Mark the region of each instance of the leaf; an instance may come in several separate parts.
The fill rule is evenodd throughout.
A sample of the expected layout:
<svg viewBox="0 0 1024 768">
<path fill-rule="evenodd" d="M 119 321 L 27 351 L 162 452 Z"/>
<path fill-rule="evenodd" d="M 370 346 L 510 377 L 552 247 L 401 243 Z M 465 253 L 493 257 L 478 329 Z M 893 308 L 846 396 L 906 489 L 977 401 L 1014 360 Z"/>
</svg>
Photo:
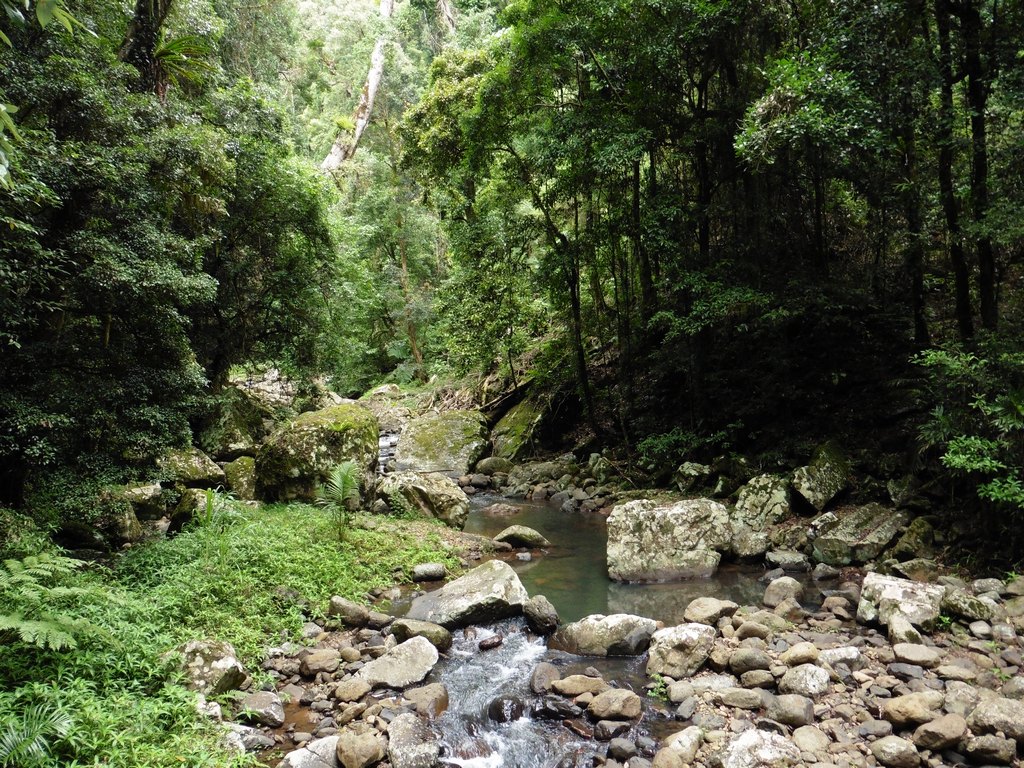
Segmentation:
<svg viewBox="0 0 1024 768">
<path fill-rule="evenodd" d="M 41 27 L 46 28 L 55 15 L 54 14 L 58 7 L 58 0 L 36 0 L 36 13 L 37 19 Z"/>
</svg>

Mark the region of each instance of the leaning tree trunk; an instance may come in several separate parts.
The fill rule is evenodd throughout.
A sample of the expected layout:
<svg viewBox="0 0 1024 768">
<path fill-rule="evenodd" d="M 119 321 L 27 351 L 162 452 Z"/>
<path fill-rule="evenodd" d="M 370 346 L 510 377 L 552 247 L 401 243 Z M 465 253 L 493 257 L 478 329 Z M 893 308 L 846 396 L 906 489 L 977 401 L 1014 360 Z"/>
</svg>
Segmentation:
<svg viewBox="0 0 1024 768">
<path fill-rule="evenodd" d="M 354 116 L 354 128 L 351 133 L 346 131 L 336 138 L 329 153 L 320 166 L 321 170 L 328 172 L 336 171 L 348 160 L 354 156 L 360 140 L 370 120 L 374 102 L 383 74 L 385 61 L 386 33 L 382 33 L 377 40 L 371 56 L 370 68 Z M 394 12 L 394 0 L 381 0 L 379 10 L 382 19 L 389 20 Z"/>
<path fill-rule="evenodd" d="M 134 66 L 139 72 L 141 77 L 140 84 L 143 90 L 156 92 L 160 81 L 159 73 L 155 58 L 155 54 L 158 43 L 159 31 L 169 13 L 173 0 L 136 0 L 134 14 L 126 32 L 126 36 L 118 53 L 118 59 Z"/>
</svg>

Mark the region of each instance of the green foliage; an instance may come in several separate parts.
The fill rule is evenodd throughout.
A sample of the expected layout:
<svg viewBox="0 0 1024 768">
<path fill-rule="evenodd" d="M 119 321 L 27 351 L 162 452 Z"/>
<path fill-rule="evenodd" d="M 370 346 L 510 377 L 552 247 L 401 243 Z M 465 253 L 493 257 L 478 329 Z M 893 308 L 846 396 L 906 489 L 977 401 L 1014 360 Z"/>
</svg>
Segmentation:
<svg viewBox="0 0 1024 768">
<path fill-rule="evenodd" d="M 13 644 L 21 643 L 41 649 L 55 651 L 77 648 L 81 636 L 94 632 L 94 627 L 87 621 L 65 611 L 71 608 L 75 600 L 85 595 L 85 591 L 79 588 L 66 586 L 70 574 L 83 564 L 79 561 L 49 553 L 41 553 L 21 560 L 11 559 L 5 561 L 0 569 L 0 597 L 7 613 L 0 615 L 0 643 Z"/>
<path fill-rule="evenodd" d="M 684 461 L 691 460 L 698 454 L 709 450 L 718 451 L 728 447 L 728 432 L 723 430 L 710 434 L 695 432 L 676 427 L 668 432 L 650 435 L 637 442 L 638 463 L 643 469 L 655 475 L 664 475 L 673 471 Z"/>
<path fill-rule="evenodd" d="M 347 533 L 349 512 L 356 510 L 361 502 L 360 487 L 362 481 L 360 469 L 355 461 L 347 460 L 334 465 L 329 471 L 326 483 L 317 486 L 317 503 L 330 513 L 334 521 L 338 540 L 343 541 Z"/>
<path fill-rule="evenodd" d="M 36 705 L 28 708 L 19 715 L 7 713 L 0 717 L 0 765 L 4 768 L 29 768 L 43 764 L 48 756 L 52 741 L 66 738 L 74 724 L 72 718 L 62 710 L 41 705 Z"/>
</svg>

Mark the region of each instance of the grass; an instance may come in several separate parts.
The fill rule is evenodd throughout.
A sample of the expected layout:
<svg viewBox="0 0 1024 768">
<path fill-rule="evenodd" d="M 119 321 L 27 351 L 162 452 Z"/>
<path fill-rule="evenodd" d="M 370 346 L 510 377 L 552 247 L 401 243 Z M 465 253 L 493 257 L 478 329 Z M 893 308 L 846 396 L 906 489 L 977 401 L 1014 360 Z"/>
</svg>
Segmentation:
<svg viewBox="0 0 1024 768">
<path fill-rule="evenodd" d="M 455 565 L 436 537 L 405 534 L 399 522 L 382 531 L 351 528 L 345 542 L 339 544 L 330 514 L 310 505 L 281 505 L 252 510 L 230 502 L 218 504 L 215 512 L 181 535 L 131 550 L 110 567 L 96 567 L 67 574 L 62 584 L 76 589 L 77 600 L 62 610 L 94 627 L 73 650 L 56 651 L 18 642 L 0 646 L 0 732 L 33 706 L 45 706 L 70 716 L 74 726 L 50 744 L 43 766 L 113 766 L 133 768 L 240 766 L 254 764 L 251 758 L 230 756 L 218 746 L 219 730 L 196 713 L 194 696 L 173 679 L 173 664 L 161 658 L 167 651 L 188 639 L 209 637 L 233 643 L 247 669 L 257 674 L 265 646 L 296 638 L 304 620 L 295 601 L 280 597 L 285 592 L 300 594 L 315 615 L 324 613 L 331 594 L 358 600 L 370 589 L 394 583 L 393 569 L 439 560 Z"/>
</svg>

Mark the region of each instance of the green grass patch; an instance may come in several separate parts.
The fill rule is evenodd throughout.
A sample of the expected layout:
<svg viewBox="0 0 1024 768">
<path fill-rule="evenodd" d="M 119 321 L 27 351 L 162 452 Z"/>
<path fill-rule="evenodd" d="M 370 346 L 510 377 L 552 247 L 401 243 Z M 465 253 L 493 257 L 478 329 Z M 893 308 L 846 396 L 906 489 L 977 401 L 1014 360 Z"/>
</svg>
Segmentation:
<svg viewBox="0 0 1024 768">
<path fill-rule="evenodd" d="M 266 646 L 297 635 L 304 619 L 295 601 L 281 598 L 282 589 L 302 595 L 314 616 L 325 611 L 330 595 L 338 594 L 357 600 L 369 590 L 394 583 L 393 570 L 431 561 L 454 562 L 437 537 L 404 533 L 400 522 L 372 531 L 353 526 L 340 543 L 328 512 L 306 505 L 281 505 L 252 510 L 230 502 L 222 502 L 198 524 L 172 539 L 154 542 L 125 553 L 110 567 L 97 567 L 58 574 L 47 584 L 48 612 L 79 622 L 74 647 L 57 651 L 15 639 L 0 644 L 0 735 L 16 727 L 36 704 L 71 717 L 72 725 L 66 735 L 51 737 L 41 766 L 219 766 L 253 765 L 251 758 L 231 757 L 218 747 L 219 730 L 196 714 L 194 696 L 174 681 L 172 665 L 160 658 L 170 649 L 192 638 L 210 638 L 232 642 L 246 667 L 256 675 Z M 19 606 L 4 606 L 0 612 L 13 614 Z"/>
</svg>

